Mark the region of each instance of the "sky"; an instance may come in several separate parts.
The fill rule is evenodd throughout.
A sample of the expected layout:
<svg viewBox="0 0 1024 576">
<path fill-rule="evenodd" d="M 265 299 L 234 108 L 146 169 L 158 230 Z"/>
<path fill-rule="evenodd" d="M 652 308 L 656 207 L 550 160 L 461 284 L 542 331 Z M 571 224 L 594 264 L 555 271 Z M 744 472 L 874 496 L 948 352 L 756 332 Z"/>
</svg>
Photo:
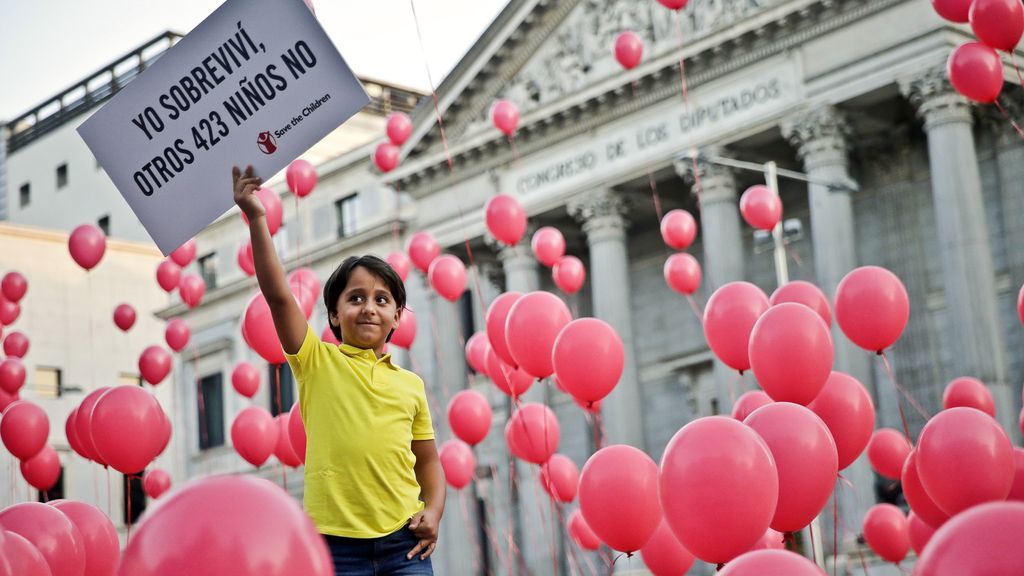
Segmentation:
<svg viewBox="0 0 1024 576">
<path fill-rule="evenodd" d="M 42 103 L 166 30 L 186 34 L 221 4 L 222 0 L 0 0 L 0 86 L 0 120 L 10 120 Z M 357 75 L 424 90 L 430 88 L 412 14 L 410 0 L 313 0 L 321 24 Z M 435 85 L 454 66 L 509 0 L 413 0 L 421 29 L 425 54 Z"/>
</svg>

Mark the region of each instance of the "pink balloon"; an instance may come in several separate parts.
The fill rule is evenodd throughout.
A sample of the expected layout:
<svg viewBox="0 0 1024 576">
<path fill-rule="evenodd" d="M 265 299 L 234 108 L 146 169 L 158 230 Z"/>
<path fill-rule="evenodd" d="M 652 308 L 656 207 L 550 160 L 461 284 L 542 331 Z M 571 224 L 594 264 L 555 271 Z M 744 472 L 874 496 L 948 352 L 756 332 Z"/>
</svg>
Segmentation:
<svg viewBox="0 0 1024 576">
<path fill-rule="evenodd" d="M 143 475 L 143 489 L 150 498 L 157 499 L 170 489 L 171 485 L 171 479 L 169 474 L 162 469 L 156 468 L 152 468 Z"/>
<path fill-rule="evenodd" d="M 238 362 L 232 372 L 231 380 L 234 388 L 238 393 L 248 398 L 252 398 L 258 390 L 260 379 L 259 371 L 255 366 L 248 362 Z"/>
<path fill-rule="evenodd" d="M 251 241 L 247 240 L 243 245 L 239 247 L 236 260 L 239 267 L 246 276 L 253 276 L 255 273 L 255 267 L 253 258 Z"/>
<path fill-rule="evenodd" d="M 162 409 L 154 396 L 140 387 L 130 386 L 116 386 L 104 393 L 95 404 L 91 415 L 92 437 L 97 453 L 106 464 L 124 474 L 137 474 L 144 470 L 163 448 L 166 432 L 161 424 L 164 417 Z"/>
<path fill-rule="evenodd" d="M 671 10 L 678 11 L 685 7 L 687 4 L 688 0 L 657 0 L 660 4 Z"/>
<path fill-rule="evenodd" d="M 5 274 L 0 285 L 0 293 L 2 293 L 3 297 L 12 302 L 18 303 L 25 294 L 27 290 L 27 281 L 23 275 L 16 271 L 12 271 Z"/>
<path fill-rule="evenodd" d="M 718 576 L 826 576 L 825 572 L 810 560 L 798 554 L 784 550 L 759 550 L 746 553 L 725 565 L 723 569 L 718 572 Z"/>
<path fill-rule="evenodd" d="M 417 333 L 417 321 L 416 316 L 411 309 L 407 308 L 402 311 L 398 328 L 394 329 L 390 342 L 396 346 L 404 349 L 409 350 L 413 344 Z"/>
<path fill-rule="evenodd" d="M 1022 324 L 1024 324 L 1024 285 L 1022 285 L 1021 289 L 1018 295 L 1017 304 L 1018 316 Z"/>
<path fill-rule="evenodd" d="M 197 249 L 196 248 L 195 239 L 190 239 L 173 251 L 170 256 L 171 260 L 180 267 L 187 267 L 195 258 Z"/>
<path fill-rule="evenodd" d="M 56 483 L 60 474 L 61 466 L 57 452 L 52 446 L 46 443 L 37 454 L 31 458 L 20 462 L 20 470 L 23 477 L 31 486 L 42 492 L 50 490 Z"/>
<path fill-rule="evenodd" d="M 682 545 L 696 556 L 709 563 L 726 563 L 751 548 L 764 534 L 774 516 L 779 495 L 779 477 L 776 465 L 767 444 L 753 429 L 729 417 L 715 416 L 697 419 L 687 424 L 675 434 L 666 447 L 661 463 L 660 494 L 665 517 Z M 730 498 L 722 498 L 721 494 L 729 494 Z"/>
<path fill-rule="evenodd" d="M 387 173 L 395 169 L 399 165 L 401 151 L 399 147 L 389 142 L 380 142 L 376 148 L 373 157 L 374 162 L 379 171 L 383 173 Z"/>
<path fill-rule="evenodd" d="M 643 44 L 642 40 L 638 35 L 631 31 L 624 31 L 617 36 L 614 47 L 615 58 L 624 69 L 629 70 L 634 68 L 641 63 L 643 52 Z"/>
<path fill-rule="evenodd" d="M 415 267 L 425 274 L 427 273 L 431 262 L 440 254 L 440 246 L 434 236 L 428 232 L 421 232 L 416 233 L 411 236 L 408 244 L 407 251 L 410 259 Z"/>
<path fill-rule="evenodd" d="M 693 295 L 699 288 L 702 278 L 702 273 L 700 265 L 696 258 L 687 253 L 674 253 L 667 259 L 663 268 L 663 275 L 668 286 L 677 292 L 686 295 Z"/>
<path fill-rule="evenodd" d="M 927 544 L 936 531 L 936 529 L 924 521 L 912 511 L 908 515 L 909 536 L 911 545 L 918 557 L 923 554 Z"/>
<path fill-rule="evenodd" d="M 408 257 L 403 252 L 397 251 L 392 251 L 387 256 L 386 260 L 404 282 L 408 277 L 410 271 L 411 263 Z"/>
<path fill-rule="evenodd" d="M 1005 499 L 1012 489 L 1015 473 L 1013 447 L 1007 435 L 993 418 L 978 410 L 964 407 L 956 407 L 938 413 L 923 428 L 918 441 L 917 468 L 924 488 L 938 507 L 951 516 L 978 504 Z"/>
<path fill-rule="evenodd" d="M 159 432 L 159 446 L 156 452 L 157 457 L 164 452 L 169 444 L 172 434 L 172 425 L 170 419 L 162 409 L 160 411 L 161 424 Z"/>
<path fill-rule="evenodd" d="M 838 473 L 838 458 L 835 444 L 827 427 L 812 411 L 800 405 L 784 402 L 774 402 L 756 410 L 745 419 L 744 423 L 754 429 L 764 440 L 770 449 L 778 470 L 779 495 L 775 514 L 770 525 L 772 529 L 782 532 L 795 532 L 810 524 L 825 506 L 834 489 Z"/>
<path fill-rule="evenodd" d="M 474 390 L 462 390 L 454 395 L 450 401 L 447 410 L 448 420 L 452 431 L 460 440 L 473 447 L 485 438 L 490 429 L 493 416 L 491 406 L 484 396 Z"/>
<path fill-rule="evenodd" d="M 491 119 L 495 126 L 503 133 L 507 136 L 511 136 L 516 131 L 520 115 L 517 106 L 513 103 L 507 100 L 498 100 L 493 105 L 491 111 Z"/>
<path fill-rule="evenodd" d="M 900 477 L 903 494 L 908 504 L 920 519 L 935 528 L 940 527 L 949 519 L 949 515 L 939 508 L 924 489 L 919 476 L 917 464 L 917 449 L 913 449 L 907 458 Z"/>
<path fill-rule="evenodd" d="M 818 396 L 807 406 L 820 417 L 829 429 L 837 448 L 839 470 L 844 469 L 854 462 L 867 447 L 873 433 L 875 422 L 875 409 L 870 395 L 864 386 L 849 374 L 832 371 Z"/>
<path fill-rule="evenodd" d="M 316 168 L 310 163 L 303 159 L 296 159 L 289 164 L 286 173 L 286 179 L 288 187 L 295 196 L 302 198 L 310 194 L 316 186 L 318 178 Z"/>
<path fill-rule="evenodd" d="M 69 237 L 69 251 L 74 261 L 80 266 L 87 271 L 95 267 L 101 260 L 105 252 L 106 244 L 106 237 L 98 227 L 90 224 L 84 224 L 75 228 Z"/>
<path fill-rule="evenodd" d="M 871 508 L 865 516 L 863 523 L 863 533 L 866 541 L 873 551 L 885 560 L 898 564 L 904 559 L 910 547 L 909 523 L 901 510 L 892 504 L 877 504 Z"/>
<path fill-rule="evenodd" d="M 169 347 L 176 352 L 180 352 L 188 345 L 191 334 L 191 330 L 187 323 L 183 320 L 176 318 L 170 320 L 167 324 L 165 330 L 165 339 Z M 169 354 L 166 360 L 170 360 Z"/>
<path fill-rule="evenodd" d="M 874 470 L 884 477 L 893 480 L 900 480 L 904 464 L 910 453 L 912 448 L 911 444 L 902 433 L 890 428 L 883 428 L 874 432 L 867 447 L 868 458 Z"/>
<path fill-rule="evenodd" d="M 508 314 L 505 330 L 509 351 L 518 366 L 531 375 L 540 378 L 546 378 L 554 372 L 552 360 L 552 350 L 559 333 L 573 320 L 565 302 L 553 294 L 543 291 L 536 291 L 525 294 L 514 303 Z M 605 348 L 611 352 L 613 344 L 607 344 Z"/>
<path fill-rule="evenodd" d="M 293 449 L 300 460 L 304 463 L 306 458 L 307 444 L 307 439 L 305 429 L 300 410 L 300 403 L 294 403 L 290 412 L 288 431 L 288 435 Z"/>
<path fill-rule="evenodd" d="M 666 522 L 662 520 L 654 533 L 641 549 L 641 556 L 645 564 L 654 576 L 682 576 L 694 565 L 695 557 L 681 545 Z"/>
<path fill-rule="evenodd" d="M 120 554 L 120 547 L 117 532 L 110 518 L 95 506 L 82 502 L 67 500 L 54 500 L 48 504 L 63 513 L 78 530 L 84 553 L 84 576 L 112 576 L 116 569 Z"/>
<path fill-rule="evenodd" d="M 58 576 L 83 576 L 86 558 L 86 552 L 80 531 L 66 515 L 54 507 L 35 502 L 26 502 L 12 505 L 0 511 L 0 528 L 18 534 L 30 542 L 41 554 L 53 575 Z"/>
<path fill-rule="evenodd" d="M 24 383 L 26 375 L 26 371 L 21 360 L 15 357 L 10 357 L 0 362 L 0 389 L 9 394 L 16 395 Z"/>
<path fill-rule="evenodd" d="M 791 402 L 803 405 L 810 403 L 819 393 L 829 377 L 833 363 L 833 346 L 829 329 L 817 314 L 808 307 L 794 303 L 783 303 L 768 309 L 757 321 L 750 334 L 748 355 L 751 367 L 758 382 L 769 396 L 777 402 Z"/>
<path fill-rule="evenodd" d="M 550 497 L 558 502 L 570 503 L 576 499 L 580 475 L 579 469 L 571 459 L 561 454 L 555 454 L 541 467 L 540 478 L 541 485 Z"/>
<path fill-rule="evenodd" d="M 554 413 L 546 405 L 535 403 L 524 403 L 513 414 L 509 421 L 509 429 L 513 443 L 520 452 L 519 457 L 528 462 L 535 464 L 545 464 L 558 449 L 560 434 L 560 429 L 558 421 Z"/>
<path fill-rule="evenodd" d="M 503 361 L 515 367 L 516 363 L 509 351 L 505 332 L 508 315 L 512 307 L 523 295 L 518 292 L 511 291 L 499 295 L 489 306 L 485 320 L 486 332 L 493 352 Z M 488 372 L 494 380 L 496 376 L 490 372 L 490 365 L 488 361 Z"/>
<path fill-rule="evenodd" d="M 295 276 L 293 272 L 289 277 L 288 283 L 290 291 L 298 304 L 306 320 L 309 320 L 315 308 L 319 291 L 319 281 L 305 276 Z"/>
<path fill-rule="evenodd" d="M 321 341 L 324 342 L 335 345 L 336 346 L 341 344 L 334 335 L 330 325 L 326 325 L 320 336 Z"/>
<path fill-rule="evenodd" d="M 181 277 L 179 288 L 179 295 L 184 303 L 188 306 L 189 309 L 193 309 L 201 303 L 206 289 L 205 283 L 201 277 L 195 274 L 187 274 Z"/>
<path fill-rule="evenodd" d="M 548 267 L 552 267 L 564 256 L 565 248 L 565 240 L 563 235 L 557 228 L 546 226 L 538 229 L 534 234 L 531 241 L 531 247 L 534 254 L 540 263 Z"/>
<path fill-rule="evenodd" d="M 692 214 L 686 210 L 680 209 L 674 209 L 665 214 L 662 219 L 660 225 L 661 236 L 666 245 L 677 250 L 685 250 L 692 244 L 696 237 L 697 231 L 697 224 Z"/>
<path fill-rule="evenodd" d="M 251 406 L 242 410 L 234 419 L 231 429 L 231 439 L 236 451 L 248 462 L 258 468 L 265 462 L 274 451 L 277 444 L 278 429 L 273 418 L 268 411 L 259 407 Z"/>
<path fill-rule="evenodd" d="M 791 302 L 802 304 L 814 310 L 830 329 L 832 324 L 832 314 L 828 299 L 818 287 L 809 282 L 797 280 L 788 283 L 776 289 L 769 299 L 769 305 L 774 306 L 782 303 Z"/>
<path fill-rule="evenodd" d="M 765 533 L 752 548 L 752 550 L 785 550 L 784 535 L 781 533 L 769 528 Z"/>
<path fill-rule="evenodd" d="M 580 475 L 579 488 L 580 509 L 589 526 L 600 539 L 614 549 L 629 553 L 637 551 L 651 538 L 661 521 L 661 506 L 658 499 L 658 467 L 648 455 L 639 449 L 625 445 L 612 445 L 599 450 L 588 459 Z"/>
<path fill-rule="evenodd" d="M 514 197 L 504 194 L 498 194 L 487 201 L 485 208 L 485 219 L 487 228 L 496 239 L 509 246 L 513 246 L 517 244 L 525 232 L 527 224 L 527 216 L 521 205 Z"/>
<path fill-rule="evenodd" d="M 52 576 L 52 572 L 45 559 L 36 547 L 21 535 L 0 528 L 0 576 Z"/>
<path fill-rule="evenodd" d="M 458 490 L 466 487 L 473 478 L 476 462 L 471 447 L 459 440 L 448 440 L 439 448 L 439 457 L 446 481 L 449 485 Z"/>
<path fill-rule="evenodd" d="M 403 145 L 411 135 L 413 126 L 411 121 L 408 115 L 402 112 L 392 112 L 387 118 L 386 129 L 386 133 L 389 139 L 394 145 L 399 146 Z"/>
<path fill-rule="evenodd" d="M 961 23 L 967 23 L 969 20 L 969 9 L 974 0 L 931 0 L 934 10 L 943 18 L 952 22 Z"/>
<path fill-rule="evenodd" d="M 568 532 L 573 540 L 582 550 L 595 551 L 599 549 L 601 545 L 600 540 L 587 523 L 580 510 L 577 509 L 572 512 L 568 521 Z"/>
<path fill-rule="evenodd" d="M 89 458 L 82 447 L 78 435 L 76 421 L 79 409 L 77 405 L 71 411 L 65 421 L 65 435 L 69 445 L 75 453 L 87 459 Z"/>
<path fill-rule="evenodd" d="M 0 298 L 0 329 L 4 325 L 11 325 L 16 321 L 20 314 L 20 305 L 2 298 Z"/>
<path fill-rule="evenodd" d="M 842 331 L 856 345 L 871 352 L 880 352 L 891 346 L 901 336 L 909 317 L 909 302 L 906 290 L 899 278 L 888 270 L 874 266 L 864 266 L 856 269 L 847 274 L 837 286 L 835 298 L 835 317 Z"/>
<path fill-rule="evenodd" d="M 552 269 L 552 276 L 555 283 L 562 291 L 568 294 L 575 294 L 581 289 L 586 279 L 586 269 L 582 262 L 574 256 L 564 256 L 555 263 Z"/>
<path fill-rule="evenodd" d="M 290 412 L 285 412 L 274 417 L 275 424 L 277 425 L 276 444 L 274 450 L 274 454 L 278 461 L 285 466 L 296 468 L 303 463 L 295 451 L 291 442 L 290 433 Z"/>
<path fill-rule="evenodd" d="M 92 415 L 95 405 L 98 401 L 111 387 L 100 387 L 87 394 L 80 404 L 75 421 L 78 441 L 85 453 L 84 456 L 96 462 L 106 468 L 107 464 L 97 452 L 93 439 Z"/>
<path fill-rule="evenodd" d="M 778 225 L 781 219 L 783 209 L 780 197 L 765 185 L 755 185 L 748 188 L 741 197 L 740 204 L 740 211 L 745 221 L 754 228 L 771 231 Z"/>
<path fill-rule="evenodd" d="M 169 293 L 176 289 L 180 285 L 181 269 L 175 262 L 169 260 L 163 260 L 157 269 L 157 281 L 159 285 L 164 291 Z"/>
<path fill-rule="evenodd" d="M 475 372 L 483 374 L 487 374 L 486 356 L 490 346 L 486 332 L 475 332 L 469 339 L 466 344 L 466 360 Z"/>
<path fill-rule="evenodd" d="M 1010 500 L 1024 501 L 1024 449 L 1015 447 L 1014 452 L 1015 472 L 1013 485 L 1007 499 Z"/>
<path fill-rule="evenodd" d="M 1024 547 L 1019 545 L 1024 537 L 1024 502 L 995 502 L 977 506 L 958 515 L 936 532 L 919 558 L 914 573 L 921 576 L 957 576 L 970 574 L 999 575 L 1019 574 L 1024 562 Z"/>
<path fill-rule="evenodd" d="M 970 377 L 962 377 L 953 380 L 947 386 L 943 395 L 943 405 L 944 409 L 960 406 L 976 408 L 995 418 L 995 406 L 991 393 L 981 381 Z"/>
<path fill-rule="evenodd" d="M 732 416 L 733 418 L 742 422 L 747 418 L 747 416 L 759 408 L 772 403 L 772 399 L 764 392 L 760 390 L 753 390 L 744 393 L 738 398 L 733 407 Z"/>
<path fill-rule="evenodd" d="M 1024 34 L 1024 7 L 1019 0 L 975 0 L 971 4 L 969 11 L 969 20 L 971 27 L 975 34 L 982 43 L 995 49 L 1008 52 L 1014 49 Z"/>
<path fill-rule="evenodd" d="M 465 290 L 466 282 L 466 269 L 461 260 L 451 254 L 446 254 L 437 257 L 431 263 L 428 269 L 428 278 L 431 285 L 437 293 L 450 302 L 456 302 Z"/>
<path fill-rule="evenodd" d="M 121 303 L 115 309 L 113 315 L 113 319 L 116 326 L 121 330 L 126 332 L 131 329 L 135 322 L 137 317 L 135 309 L 129 304 Z"/>
<path fill-rule="evenodd" d="M 517 398 L 526 393 L 534 382 L 534 378 L 522 369 L 511 367 L 498 357 L 492 347 L 486 354 L 487 373 L 498 389 L 512 398 Z"/>
<path fill-rule="evenodd" d="M 599 401 L 606 397 L 617 385 L 623 371 L 625 358 L 623 344 L 620 337 L 612 326 L 601 320 L 594 318 L 583 318 L 570 322 L 562 328 L 554 342 L 551 357 L 552 364 L 563 390 L 583 402 L 590 403 Z"/>
<path fill-rule="evenodd" d="M 165 349 L 159 346 L 149 346 L 141 353 L 138 363 L 139 370 L 141 375 L 145 381 L 154 386 L 159 384 L 166 378 L 169 373 L 171 368 L 172 360 L 170 353 Z M 172 336 L 169 331 L 168 336 L 169 343 L 175 340 L 176 336 Z M 182 326 L 184 322 L 179 321 Z"/>
<path fill-rule="evenodd" d="M 28 460 L 39 454 L 44 447 L 49 433 L 49 419 L 45 411 L 37 405 L 26 400 L 19 400 L 12 403 L 4 410 L 3 415 L 0 419 L 0 437 L 8 451 L 19 460 Z"/>
<path fill-rule="evenodd" d="M 262 292 L 258 292 L 249 300 L 243 319 L 244 332 L 247 336 L 247 341 L 251 348 L 270 364 L 281 364 L 285 362 L 284 353 L 274 325 L 269 306 Z"/>
<path fill-rule="evenodd" d="M 742 372 L 751 367 L 748 351 L 751 333 L 758 319 L 769 308 L 767 296 L 755 285 L 745 282 L 732 282 L 724 285 L 716 290 L 708 301 L 704 311 L 703 323 L 705 336 L 713 352 L 727 365 Z"/>
<path fill-rule="evenodd" d="M 165 576 L 169 575 L 222 576 L 229 574 L 258 574 L 262 576 L 333 576 L 334 572 L 326 543 L 296 501 L 283 490 L 269 481 L 248 476 L 233 475 L 209 477 L 191 481 L 168 495 L 145 514 L 124 553 L 120 569 L 121 576 Z M 216 522 L 196 523 L 198 517 L 217 518 Z"/>
<path fill-rule="evenodd" d="M 17 394 L 10 394 L 1 388 L 0 389 L 0 414 L 11 404 L 16 401 L 20 399 Z"/>
<path fill-rule="evenodd" d="M 259 188 L 254 193 L 264 207 L 267 226 L 271 236 L 275 235 L 280 228 L 283 221 L 283 207 L 279 195 L 271 189 L 267 188 Z M 249 222 L 247 217 L 244 212 L 240 212 L 241 220 L 248 226 Z M 193 245 L 192 252 L 193 258 L 195 253 L 195 249 Z M 177 262 L 183 267 L 187 265 Z"/>
<path fill-rule="evenodd" d="M 979 42 L 967 42 L 958 47 L 951 53 L 947 62 L 947 74 L 953 87 L 961 94 L 971 100 L 981 103 L 990 103 L 995 101 L 1002 89 L 1003 83 L 1003 71 L 1001 59 L 994 49 Z"/>
</svg>

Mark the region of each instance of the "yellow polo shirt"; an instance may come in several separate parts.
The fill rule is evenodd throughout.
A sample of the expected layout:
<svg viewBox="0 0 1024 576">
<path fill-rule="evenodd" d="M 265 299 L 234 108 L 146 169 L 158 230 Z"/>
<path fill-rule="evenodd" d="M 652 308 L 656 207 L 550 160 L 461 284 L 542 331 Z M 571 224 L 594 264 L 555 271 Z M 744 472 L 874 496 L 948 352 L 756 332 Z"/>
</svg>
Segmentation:
<svg viewBox="0 0 1024 576">
<path fill-rule="evenodd" d="M 321 342 L 312 329 L 308 329 L 298 353 L 286 356 L 298 384 L 300 408 L 308 439 L 305 466 L 304 507 L 322 534 L 354 538 L 374 538 L 390 534 L 403 527 L 414 514 L 423 508 L 414 468 L 416 458 L 411 449 L 411 441 L 433 439 L 434 435 L 423 382 L 417 375 L 392 364 L 388 354 L 378 360 L 373 351 L 344 344 L 339 346 Z"/>
</svg>

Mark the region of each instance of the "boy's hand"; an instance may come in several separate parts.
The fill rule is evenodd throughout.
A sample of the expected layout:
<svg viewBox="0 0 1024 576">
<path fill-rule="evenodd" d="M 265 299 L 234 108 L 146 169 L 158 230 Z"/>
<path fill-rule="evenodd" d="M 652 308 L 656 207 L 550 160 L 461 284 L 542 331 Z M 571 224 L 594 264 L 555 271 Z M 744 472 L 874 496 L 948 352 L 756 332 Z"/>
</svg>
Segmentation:
<svg viewBox="0 0 1024 576">
<path fill-rule="evenodd" d="M 262 183 L 262 179 L 253 175 L 253 170 L 251 165 L 246 168 L 244 173 L 237 167 L 232 168 L 233 187 L 234 201 L 249 220 L 256 218 L 265 214 L 265 209 L 261 201 L 254 193 L 259 188 Z"/>
<path fill-rule="evenodd" d="M 428 508 L 414 515 L 407 528 L 412 531 L 419 539 L 419 543 L 407 554 L 407 558 L 411 560 L 416 554 L 420 553 L 420 560 L 424 560 L 431 556 L 435 549 L 438 535 L 439 519 L 439 515 L 434 511 Z"/>
</svg>

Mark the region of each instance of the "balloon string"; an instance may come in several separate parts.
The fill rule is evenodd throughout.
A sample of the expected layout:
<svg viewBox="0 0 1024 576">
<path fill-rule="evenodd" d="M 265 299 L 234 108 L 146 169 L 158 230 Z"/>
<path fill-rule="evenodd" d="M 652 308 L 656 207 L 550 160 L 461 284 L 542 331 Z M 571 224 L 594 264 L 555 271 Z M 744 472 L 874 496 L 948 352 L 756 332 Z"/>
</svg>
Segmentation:
<svg viewBox="0 0 1024 576">
<path fill-rule="evenodd" d="M 686 295 L 689 305 L 695 316 L 698 322 L 703 326 L 703 311 L 701 306 L 696 300 L 693 295 Z"/>
<path fill-rule="evenodd" d="M 415 7 L 414 0 L 410 0 L 410 5 L 415 26 L 421 55 L 423 55 L 423 61 L 431 91 L 434 109 L 447 161 L 449 172 L 453 173 L 453 161 L 445 132 L 442 115 L 439 108 L 439 101 L 434 82 L 432 78 L 417 13 Z"/>
<path fill-rule="evenodd" d="M 891 381 L 900 394 L 912 405 L 920 416 L 927 422 L 930 418 L 929 414 L 906 389 L 899 384 L 886 353 L 883 350 L 879 355 L 883 362 L 885 370 Z M 907 425 L 902 406 L 897 397 L 897 402 L 903 422 L 904 431 L 908 441 L 913 445 L 913 443 L 908 432 Z"/>
<path fill-rule="evenodd" d="M 101 481 L 99 467 L 93 467 L 94 473 L 94 501 L 98 508 L 101 503 L 100 498 L 99 485 Z M 12 501 L 14 496 L 13 473 L 13 467 L 12 470 Z M 108 517 L 110 516 L 110 512 L 108 508 Z M 90 462 L 87 460 L 87 464 Z"/>
<path fill-rule="evenodd" d="M 432 334 L 433 332 L 434 348 L 436 365 L 439 369 L 446 364 L 443 360 L 440 347 L 440 336 L 435 313 L 430 315 Z M 440 381 L 443 397 L 446 400 L 450 398 L 447 383 L 446 374 L 438 374 L 436 379 Z M 440 294 L 436 296 L 440 299 Z"/>
<path fill-rule="evenodd" d="M 48 490 L 44 490 L 42 494 L 43 494 L 43 499 L 44 503 L 48 503 L 49 501 L 49 499 Z"/>
<path fill-rule="evenodd" d="M 1010 117 L 1008 113 L 999 102 L 997 99 L 992 102 L 1005 118 L 1009 121 L 1011 125 L 1020 137 L 1024 140 L 1024 130 L 1019 126 L 1017 122 Z M 1020 71 L 1017 67 L 1014 61 L 1015 68 L 1017 68 L 1017 73 L 1020 77 Z"/>
<path fill-rule="evenodd" d="M 205 396 L 202 387 L 201 378 L 199 372 L 199 356 L 198 349 L 194 343 L 191 346 L 193 353 L 193 358 L 199 408 L 199 424 L 203 446 L 207 449 L 209 448 L 208 426 L 205 414 Z"/>
<path fill-rule="evenodd" d="M 542 498 L 546 497 L 539 492 L 545 492 L 540 488 L 542 484 L 540 480 L 534 473 L 539 468 L 530 467 L 532 479 L 537 481 L 532 482 L 534 495 L 537 505 L 540 524 L 541 536 L 544 537 L 548 531 L 548 524 L 545 520 L 545 513 Z M 552 574 L 559 574 L 557 561 L 556 542 L 555 543 L 556 534 L 553 529 L 550 534 L 550 538 L 544 538 L 547 540 L 553 568 Z M 548 479 L 550 488 L 554 491 L 554 487 L 549 474 Z M 545 417 L 545 427 L 547 420 Z"/>
<path fill-rule="evenodd" d="M 127 527 L 126 544 L 130 543 L 132 523 L 131 500 L 132 502 L 132 485 L 134 476 L 130 475 L 127 475 L 127 492 L 126 496 L 127 514 Z"/>
<path fill-rule="evenodd" d="M 1024 77 L 1022 77 L 1021 71 L 1016 59 L 1014 50 L 1010 50 L 1009 53 L 1012 62 L 1014 66 L 1015 71 L 1018 78 L 1019 85 L 1024 86 Z"/>
<path fill-rule="evenodd" d="M 91 315 L 89 315 L 87 321 L 89 327 L 90 341 L 92 352 L 92 357 L 97 358 L 96 349 L 96 341 L 94 333 L 94 323 Z M 93 302 L 92 293 L 93 295 L 91 274 L 87 269 L 86 274 L 87 278 L 88 300 L 89 302 Z M 96 386 L 95 363 L 90 363 L 90 376 L 94 389 Z"/>
<path fill-rule="evenodd" d="M 111 484 L 110 470 L 108 466 L 106 469 L 107 480 L 106 485 L 107 485 L 108 509 L 108 516 L 113 518 L 112 509 Z"/>
<path fill-rule="evenodd" d="M 614 566 L 617 561 L 624 556 L 625 556 L 625 553 L 621 553 L 613 558 L 609 565 L 609 576 L 611 576 L 614 572 Z"/>
<path fill-rule="evenodd" d="M 865 576 L 869 576 L 865 558 L 864 557 L 863 550 L 858 546 L 858 553 L 860 560 L 861 565 Z"/>
<path fill-rule="evenodd" d="M 833 490 L 833 571 L 833 576 L 837 576 L 838 554 L 838 526 L 840 522 L 838 504 L 838 496 L 839 492 L 837 483 Z"/>
<path fill-rule="evenodd" d="M 467 497 L 465 489 L 458 490 L 459 497 L 460 509 L 463 519 L 464 525 L 468 527 L 474 525 L 469 513 L 468 506 L 466 501 Z M 479 561 L 482 551 L 475 534 L 471 537 L 474 543 L 475 551 L 472 561 L 474 573 L 479 573 Z M 468 532 L 474 532 L 472 529 Z M 475 478 L 472 480 L 475 482 Z"/>
<path fill-rule="evenodd" d="M 401 250 L 399 223 L 401 216 L 401 208 L 400 204 L 401 186 L 400 181 L 395 181 L 394 185 L 395 199 L 395 205 L 394 216 L 391 223 L 391 233 L 393 250 Z"/>
<path fill-rule="evenodd" d="M 810 537 L 810 545 L 812 553 L 812 561 L 816 564 L 818 563 L 816 555 L 816 550 L 815 537 L 814 533 L 815 531 L 813 527 L 810 527 L 808 530 Z"/>
<path fill-rule="evenodd" d="M 678 67 L 680 75 L 681 91 L 684 103 L 684 109 L 687 116 L 689 117 L 691 110 L 685 68 L 685 59 L 682 53 L 684 46 L 684 33 L 682 25 L 681 16 L 679 11 L 675 11 L 674 16 L 677 30 L 679 57 Z M 698 168 L 696 149 L 694 145 L 694 136 L 691 130 L 689 136 L 690 144 L 692 168 L 694 176 L 694 194 L 697 200 L 698 208 L 702 210 L 702 186 Z"/>
</svg>

